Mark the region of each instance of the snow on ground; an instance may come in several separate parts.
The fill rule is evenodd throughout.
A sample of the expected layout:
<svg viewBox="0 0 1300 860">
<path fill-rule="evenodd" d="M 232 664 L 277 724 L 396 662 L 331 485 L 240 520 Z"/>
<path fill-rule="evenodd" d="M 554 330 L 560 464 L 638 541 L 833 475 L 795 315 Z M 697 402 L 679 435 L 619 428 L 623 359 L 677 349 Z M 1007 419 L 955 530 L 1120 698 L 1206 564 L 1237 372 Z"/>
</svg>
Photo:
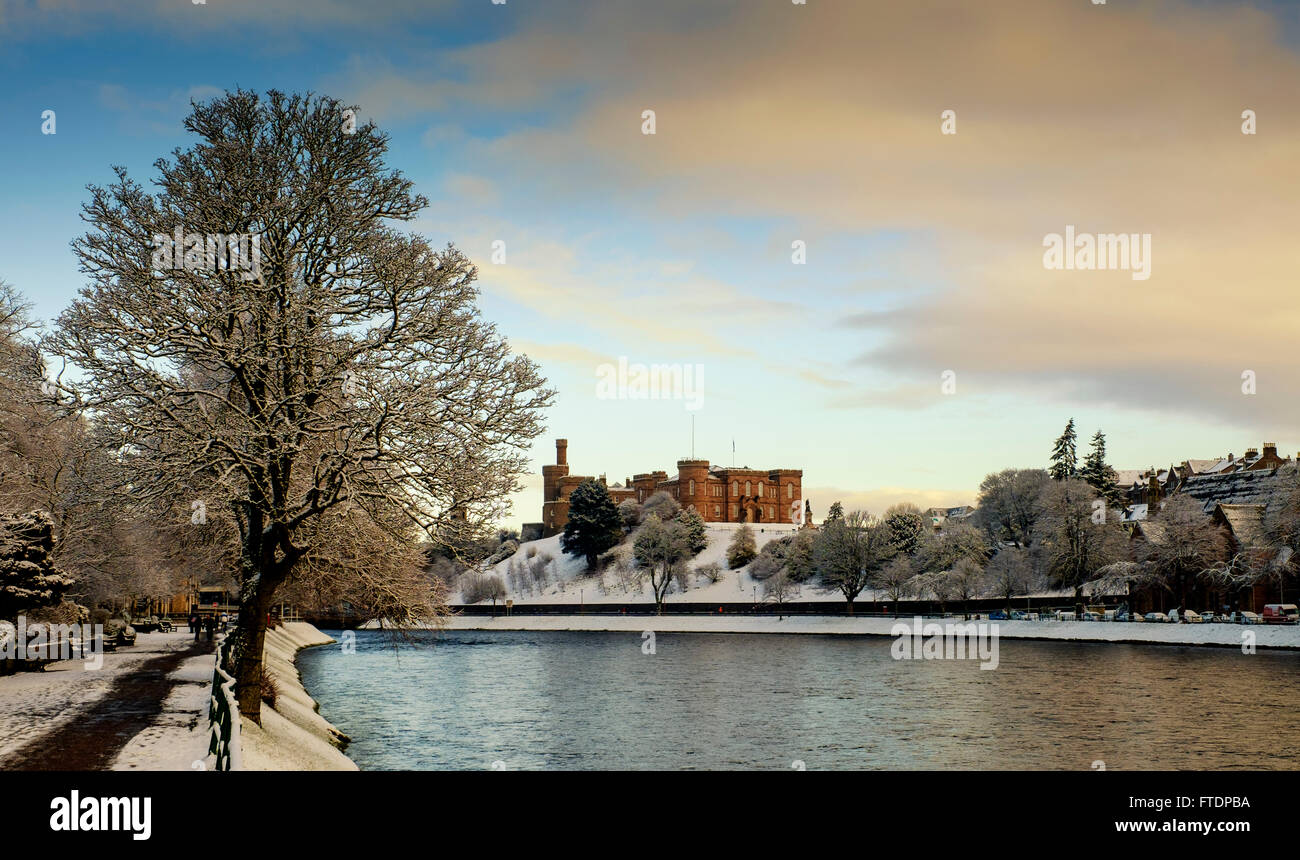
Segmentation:
<svg viewBox="0 0 1300 860">
<path fill-rule="evenodd" d="M 307 694 L 294 661 L 297 652 L 306 647 L 329 644 L 336 641 L 305 622 L 285 623 L 265 635 L 264 670 L 272 679 L 278 692 L 275 709 L 263 702 L 260 727 L 247 718 L 242 718 L 240 729 L 244 768 L 248 770 L 358 770 L 357 766 L 337 748 L 347 739 L 317 712 L 317 703 Z"/>
<path fill-rule="evenodd" d="M 150 726 L 144 728 L 124 746 L 110 766 L 114 770 L 168 771 L 209 769 L 215 764 L 208 752 L 210 733 L 208 714 L 216 654 L 203 654 L 189 658 L 167 677 L 177 683 L 163 704 L 163 710 Z M 189 642 L 192 633 L 165 634 L 178 635 Z"/>
<path fill-rule="evenodd" d="M 484 617 L 457 615 L 447 619 L 447 630 L 606 631 L 638 633 L 649 630 L 657 632 L 765 633 L 844 634 L 890 636 L 895 623 L 912 625 L 912 617 L 870 616 L 751 616 L 727 615 L 628 616 L 614 615 Z M 1203 645 L 1242 646 L 1244 631 L 1253 632 L 1258 648 L 1300 649 L 1300 625 L 1259 625 L 1041 621 L 981 622 L 997 625 L 999 638 L 1045 639 L 1049 640 Z M 963 623 L 960 616 L 944 618 L 925 618 L 924 622 Z"/>
<path fill-rule="evenodd" d="M 103 653 L 103 666 L 89 669 L 81 658 L 47 664 L 42 672 L 23 672 L 0 678 L 0 759 L 22 747 L 29 741 L 73 721 L 90 706 L 104 697 L 117 679 L 136 670 L 145 662 L 168 652 L 187 648 L 192 640 L 190 633 L 138 633 L 137 645 Z M 210 680 L 212 656 L 206 656 L 209 666 L 208 675 Z"/>
<path fill-rule="evenodd" d="M 507 589 L 507 597 L 517 605 L 557 603 L 654 603 L 653 593 L 646 578 L 635 584 L 622 583 L 612 565 L 601 574 L 586 576 L 585 559 L 562 553 L 559 534 L 542 539 L 522 543 L 514 555 L 494 565 L 488 572 L 498 576 Z M 664 603 L 684 602 L 719 603 L 756 602 L 764 597 L 763 582 L 750 577 L 750 564 L 736 570 L 727 570 L 726 551 L 739 525 L 732 523 L 706 524 L 708 547 L 687 564 L 693 571 L 716 562 L 722 570 L 722 580 L 714 584 L 701 574 L 692 574 L 689 591 L 680 592 L 674 582 Z M 532 590 L 512 588 L 508 573 L 512 561 L 524 565 L 543 555 L 550 555 L 546 588 Z M 839 591 L 814 581 L 798 585 L 786 602 L 842 601 L 844 596 Z M 771 541 L 792 533 L 797 527 L 784 524 L 752 525 L 758 552 Z M 1061 597 L 1065 606 L 1073 605 L 1073 592 L 1068 590 L 1034 592 L 1033 597 Z M 858 597 L 858 601 L 886 600 L 886 596 L 867 588 Z M 615 551 L 631 559 L 633 537 L 629 537 Z M 461 594 L 453 594 L 450 603 L 454 606 L 464 604 Z"/>
<path fill-rule="evenodd" d="M 521 543 L 515 555 L 494 565 L 489 572 L 498 576 L 507 588 L 507 596 L 517 604 L 566 602 L 603 603 L 654 602 L 653 593 L 647 580 L 634 584 L 621 582 L 612 565 L 601 574 L 586 577 L 586 559 L 562 553 L 559 534 L 543 539 Z M 737 524 L 714 524 L 705 526 L 709 545 L 687 565 L 693 570 L 715 563 L 721 567 L 723 578 L 719 583 L 711 583 L 704 575 L 692 574 L 690 590 L 682 594 L 673 584 L 665 602 L 729 602 L 754 600 L 756 586 L 758 597 L 762 598 L 762 583 L 750 577 L 748 565 L 737 570 L 727 570 L 726 551 L 737 529 Z M 530 551 L 536 556 L 549 555 L 552 559 L 547 571 L 548 586 L 538 591 L 511 589 L 508 574 L 512 560 L 524 565 L 531 561 Z M 794 531 L 795 525 L 751 525 L 757 549 Z M 792 600 L 815 600 L 840 599 L 839 591 L 827 591 L 818 586 L 805 584 Z M 622 543 L 615 551 L 631 559 L 632 537 Z M 464 602 L 459 595 L 453 595 L 452 605 Z"/>
</svg>

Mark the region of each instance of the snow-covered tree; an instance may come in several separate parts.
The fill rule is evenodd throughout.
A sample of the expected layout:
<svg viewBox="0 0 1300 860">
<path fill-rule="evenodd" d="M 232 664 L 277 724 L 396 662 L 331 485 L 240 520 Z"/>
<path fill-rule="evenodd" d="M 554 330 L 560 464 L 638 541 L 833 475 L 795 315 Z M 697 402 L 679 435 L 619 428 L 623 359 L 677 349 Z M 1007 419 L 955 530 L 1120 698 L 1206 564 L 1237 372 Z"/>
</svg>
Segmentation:
<svg viewBox="0 0 1300 860">
<path fill-rule="evenodd" d="M 623 537 L 621 517 L 604 484 L 594 479 L 581 482 L 570 494 L 568 517 L 561 539 L 561 547 L 565 553 L 585 558 L 587 571 L 594 572 L 599 555 L 619 544 Z"/>
<path fill-rule="evenodd" d="M 814 552 L 818 573 L 825 584 L 840 590 L 846 601 L 848 614 L 853 614 L 853 601 L 866 586 L 870 579 L 895 553 L 888 527 L 862 511 L 853 511 L 843 518 L 829 521 L 819 530 Z"/>
<path fill-rule="evenodd" d="M 682 526 L 687 536 L 688 546 L 692 556 L 697 555 L 707 547 L 708 543 L 707 528 L 704 520 L 695 508 L 691 507 L 682 512 L 678 517 L 678 521 Z"/>
<path fill-rule="evenodd" d="M 1027 551 L 1018 547 L 1009 547 L 1001 550 L 990 560 L 986 568 L 986 574 L 991 593 L 1005 601 L 1005 608 L 1010 612 L 1012 598 L 1029 593 L 1032 583 L 1032 565 Z"/>
<path fill-rule="evenodd" d="M 642 505 L 642 518 L 647 517 L 652 514 L 658 516 L 663 523 L 677 518 L 682 509 L 679 503 L 666 491 L 660 490 L 651 495 Z"/>
<path fill-rule="evenodd" d="M 40 511 L 26 514 L 0 517 L 0 620 L 16 622 L 19 615 L 38 608 L 53 606 L 61 602 L 64 594 L 73 584 L 73 580 L 55 566 L 51 558 L 53 551 L 53 530 L 50 518 Z"/>
<path fill-rule="evenodd" d="M 976 518 L 994 542 L 1010 542 L 1021 548 L 1029 544 L 1039 512 L 1038 503 L 1043 487 L 1050 478 L 1043 469 L 1007 469 L 987 475 L 980 484 Z"/>
<path fill-rule="evenodd" d="M 656 514 L 649 514 L 638 532 L 633 547 L 634 556 L 639 566 L 647 571 L 655 598 L 657 613 L 662 614 L 664 597 L 677 572 L 690 556 L 689 540 L 685 530 L 679 522 L 662 522 Z"/>
<path fill-rule="evenodd" d="M 1083 586 L 1102 567 L 1122 559 L 1126 550 L 1125 536 L 1118 523 L 1120 518 L 1112 512 L 1092 506 L 1097 494 L 1085 482 L 1075 479 L 1051 482 L 1044 490 L 1034 542 L 1041 556 L 1043 569 L 1054 585 L 1073 589 L 1077 612 L 1082 610 Z"/>
<path fill-rule="evenodd" d="M 1055 441 L 1051 458 L 1052 465 L 1049 469 L 1049 475 L 1054 480 L 1060 481 L 1074 478 L 1078 475 L 1076 446 L 1077 436 L 1073 418 L 1070 418 L 1061 436 Z"/>
<path fill-rule="evenodd" d="M 892 506 L 886 511 L 883 519 L 890 533 L 890 539 L 896 551 L 909 555 L 914 554 L 917 550 L 926 527 L 925 519 L 916 505 L 909 503 L 901 503 Z"/>
<path fill-rule="evenodd" d="M 747 525 L 743 525 L 734 534 L 727 550 L 728 569 L 735 569 L 745 566 L 755 559 L 757 555 L 756 543 L 753 531 Z"/>
<path fill-rule="evenodd" d="M 914 593 L 917 570 L 911 558 L 905 554 L 898 554 L 873 575 L 870 581 L 871 586 L 885 595 L 894 604 L 894 617 L 899 615 L 899 602 Z"/>
<path fill-rule="evenodd" d="M 91 229 L 73 247 L 91 283 L 62 315 L 46 348 L 79 370 L 60 388 L 120 434 L 114 445 L 132 465 L 132 490 L 139 499 L 205 499 L 208 511 L 226 507 L 238 527 L 239 627 L 234 638 L 238 700 L 243 715 L 259 720 L 265 616 L 278 590 L 312 548 L 305 542 L 314 521 L 344 504 L 382 529 L 401 524 L 393 539 L 469 537 L 502 518 L 527 466 L 531 442 L 541 431 L 540 412 L 553 398 L 530 359 L 512 355 L 504 338 L 478 315 L 475 266 L 453 246 L 440 249 L 391 225 L 412 220 L 427 203 L 401 174 L 384 167 L 387 139 L 370 123 L 344 134 L 339 119 L 347 105 L 326 97 L 236 91 L 194 106 L 184 125 L 199 142 L 156 163 L 158 193 L 150 193 L 119 167 L 109 187 L 93 187 L 83 215 Z M 203 238 L 217 235 L 258 237 L 242 260 Z M 172 248 L 167 239 L 180 231 L 184 248 Z"/>
<path fill-rule="evenodd" d="M 1091 441 L 1091 448 L 1078 475 L 1095 490 L 1100 498 L 1104 499 L 1111 508 L 1123 509 L 1126 501 L 1121 490 L 1116 483 L 1117 477 L 1115 470 L 1106 462 L 1106 440 L 1102 431 L 1098 429 Z"/>
</svg>

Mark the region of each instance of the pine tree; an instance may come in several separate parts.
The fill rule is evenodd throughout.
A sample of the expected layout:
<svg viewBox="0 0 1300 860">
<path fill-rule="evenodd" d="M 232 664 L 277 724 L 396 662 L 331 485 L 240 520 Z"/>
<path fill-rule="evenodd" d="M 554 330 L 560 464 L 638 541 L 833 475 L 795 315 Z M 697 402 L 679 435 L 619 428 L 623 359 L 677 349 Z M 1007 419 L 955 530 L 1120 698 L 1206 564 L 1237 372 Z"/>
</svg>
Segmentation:
<svg viewBox="0 0 1300 860">
<path fill-rule="evenodd" d="M 843 507 L 840 501 L 835 501 L 829 508 L 824 524 L 828 524 L 837 521 L 842 521 L 844 517 Z"/>
<path fill-rule="evenodd" d="M 1073 418 L 1071 418 L 1061 436 L 1056 440 L 1051 458 L 1052 464 L 1049 470 L 1050 477 L 1057 481 L 1077 477 L 1078 473 L 1076 449 L 1076 433 Z"/>
<path fill-rule="evenodd" d="M 728 568 L 733 569 L 740 568 L 752 561 L 758 555 L 753 531 L 745 524 L 740 529 L 736 532 L 727 550 Z"/>
<path fill-rule="evenodd" d="M 572 555 L 585 557 L 588 572 L 594 572 L 598 556 L 621 541 L 623 533 L 623 521 L 605 486 L 596 480 L 583 481 L 570 495 L 568 517 L 561 539 L 561 545 L 564 552 Z"/>
<path fill-rule="evenodd" d="M 51 519 L 42 511 L 0 518 L 0 620 L 16 621 L 18 616 L 32 609 L 58 604 L 67 590 L 74 584 L 74 580 L 55 566 L 51 557 L 54 547 Z"/>
<path fill-rule="evenodd" d="M 692 556 L 697 555 L 707 547 L 708 543 L 706 524 L 702 517 L 694 507 L 691 507 L 678 516 L 677 520 L 682 526 L 687 537 L 688 547 Z"/>
<path fill-rule="evenodd" d="M 1105 436 L 1099 429 L 1092 438 L 1090 451 L 1079 474 L 1111 507 L 1123 508 L 1126 504 L 1122 492 L 1116 483 L 1116 471 L 1106 463 L 1106 451 Z"/>
</svg>

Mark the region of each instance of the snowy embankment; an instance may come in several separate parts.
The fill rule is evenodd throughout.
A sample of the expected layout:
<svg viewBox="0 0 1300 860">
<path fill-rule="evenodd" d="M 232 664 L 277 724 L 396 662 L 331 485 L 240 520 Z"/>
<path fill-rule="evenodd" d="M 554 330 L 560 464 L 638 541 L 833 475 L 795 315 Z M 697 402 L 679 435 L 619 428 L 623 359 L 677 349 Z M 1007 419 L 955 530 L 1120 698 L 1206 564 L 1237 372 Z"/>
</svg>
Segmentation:
<svg viewBox="0 0 1300 860">
<path fill-rule="evenodd" d="M 486 617 L 457 615 L 447 619 L 447 630 L 601 631 L 640 633 L 648 630 L 657 632 L 825 634 L 891 636 L 894 624 L 912 625 L 911 617 L 849 616 L 723 616 L 702 615 L 654 616 L 540 616 Z M 1300 649 L 1300 625 L 1177 624 L 1167 623 L 980 621 L 997 627 L 999 638 L 1097 642 L 1224 646 L 1241 647 L 1244 632 L 1253 632 L 1257 648 Z M 927 618 L 923 623 L 963 623 L 961 617 Z"/>
<path fill-rule="evenodd" d="M 306 691 L 294 662 L 297 653 L 304 648 L 328 644 L 335 641 L 306 622 L 285 623 L 265 634 L 264 669 L 278 690 L 275 708 L 264 702 L 261 711 L 261 727 L 244 717 L 240 727 L 244 768 L 248 770 L 358 770 L 357 766 L 340 751 L 348 739 L 317 712 L 317 704 Z"/>
<path fill-rule="evenodd" d="M 518 605 L 534 603 L 611 603 L 654 602 L 653 592 L 645 578 L 621 577 L 612 563 L 600 574 L 586 576 L 585 559 L 563 553 L 558 535 L 522 543 L 514 555 L 497 563 L 486 572 L 498 576 L 507 589 L 507 597 Z M 708 546 L 687 564 L 693 572 L 715 563 L 720 567 L 721 579 L 715 583 L 702 574 L 692 572 L 689 577 L 689 588 L 683 594 L 674 582 L 665 602 L 733 602 L 762 596 L 762 584 L 749 575 L 749 564 L 736 570 L 727 570 L 726 551 L 737 529 L 736 523 L 707 524 Z M 757 549 L 796 530 L 794 525 L 751 526 Z M 789 600 L 794 601 L 839 599 L 839 592 L 828 592 L 818 587 L 805 585 Z M 612 552 L 631 563 L 632 541 L 630 537 Z M 530 572 L 520 578 L 510 576 L 512 563 L 521 568 L 531 566 L 539 568 L 539 577 Z M 452 606 L 464 603 L 460 594 L 452 594 Z"/>
<path fill-rule="evenodd" d="M 585 559 L 563 553 L 558 535 L 522 543 L 513 555 L 493 565 L 487 572 L 500 578 L 508 598 L 518 605 L 564 603 L 604 604 L 654 603 L 654 595 L 646 578 L 620 575 L 614 563 L 598 574 L 586 575 Z M 666 604 L 686 602 L 715 603 L 753 602 L 764 598 L 764 582 L 750 576 L 751 564 L 729 571 L 725 554 L 739 524 L 714 523 L 706 525 L 707 547 L 689 562 L 688 589 L 683 593 L 674 581 L 665 599 Z M 840 591 L 811 582 L 794 587 L 786 602 L 843 601 Z M 785 524 L 751 525 L 758 552 L 769 542 L 793 533 L 798 527 Z M 1073 606 L 1072 591 L 1035 592 L 1034 597 L 1062 597 L 1062 606 Z M 632 564 L 632 537 L 611 552 Z M 716 583 L 697 571 L 717 563 L 721 577 Z M 857 599 L 864 602 L 886 598 L 868 587 Z M 453 608 L 466 603 L 460 593 L 451 594 L 449 601 Z M 538 567 L 540 576 L 523 568 Z M 511 576 L 512 564 L 519 573 Z"/>
</svg>

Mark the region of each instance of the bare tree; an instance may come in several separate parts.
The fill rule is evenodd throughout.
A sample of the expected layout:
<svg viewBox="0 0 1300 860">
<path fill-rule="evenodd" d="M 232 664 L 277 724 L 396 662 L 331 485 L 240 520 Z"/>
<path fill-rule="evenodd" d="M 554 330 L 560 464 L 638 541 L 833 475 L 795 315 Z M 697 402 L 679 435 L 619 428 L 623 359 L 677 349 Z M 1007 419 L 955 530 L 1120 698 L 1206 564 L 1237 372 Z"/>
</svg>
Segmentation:
<svg viewBox="0 0 1300 860">
<path fill-rule="evenodd" d="M 866 586 L 869 580 L 895 552 L 889 528 L 882 522 L 871 517 L 865 511 L 854 511 L 841 519 L 829 520 L 819 532 L 813 549 L 817 569 L 825 583 L 840 590 L 846 601 L 848 615 L 853 613 L 853 601 Z"/>
<path fill-rule="evenodd" d="M 894 605 L 894 616 L 898 617 L 900 601 L 912 594 L 915 586 L 914 579 L 918 573 L 909 555 L 901 554 L 896 556 L 871 578 L 872 587 L 885 594 Z"/>
<path fill-rule="evenodd" d="M 1032 566 L 1027 552 L 1019 547 L 1011 547 L 1003 549 L 993 556 L 986 568 L 986 578 L 993 595 L 1003 599 L 1008 613 L 1011 609 L 1012 599 L 1017 596 L 1027 594 L 1032 586 L 1033 575 Z"/>
<path fill-rule="evenodd" d="M 259 720 L 265 614 L 279 588 L 311 550 L 312 522 L 344 504 L 398 540 L 466 538 L 500 517 L 528 464 L 527 444 L 540 433 L 539 412 L 552 398 L 532 361 L 511 355 L 503 338 L 477 315 L 474 266 L 452 246 L 436 251 L 422 238 L 392 230 L 390 222 L 411 220 L 426 203 L 403 176 L 384 167 L 387 140 L 371 123 L 342 132 L 343 104 L 330 98 L 238 91 L 194 107 L 184 125 L 200 142 L 156 163 L 160 193 L 149 194 L 120 168 L 108 188 L 92 186 L 83 216 L 92 229 L 73 246 L 91 283 L 62 315 L 47 349 L 81 371 L 75 382 L 60 379 L 61 390 L 120 433 L 119 447 L 133 468 L 132 493 L 144 500 L 174 498 L 202 486 L 208 499 L 228 506 L 237 526 L 240 622 L 235 639 L 237 693 L 242 713 Z M 203 236 L 257 236 L 261 252 L 250 269 L 231 265 Z M 177 230 L 186 237 L 183 267 L 160 264 L 158 250 Z"/>
<path fill-rule="evenodd" d="M 658 614 L 662 614 L 664 599 L 678 569 L 691 555 L 689 548 L 689 538 L 684 528 L 677 522 L 662 523 L 656 513 L 647 515 L 637 534 L 633 548 L 635 558 L 639 566 L 647 571 L 654 595 Z"/>
</svg>

